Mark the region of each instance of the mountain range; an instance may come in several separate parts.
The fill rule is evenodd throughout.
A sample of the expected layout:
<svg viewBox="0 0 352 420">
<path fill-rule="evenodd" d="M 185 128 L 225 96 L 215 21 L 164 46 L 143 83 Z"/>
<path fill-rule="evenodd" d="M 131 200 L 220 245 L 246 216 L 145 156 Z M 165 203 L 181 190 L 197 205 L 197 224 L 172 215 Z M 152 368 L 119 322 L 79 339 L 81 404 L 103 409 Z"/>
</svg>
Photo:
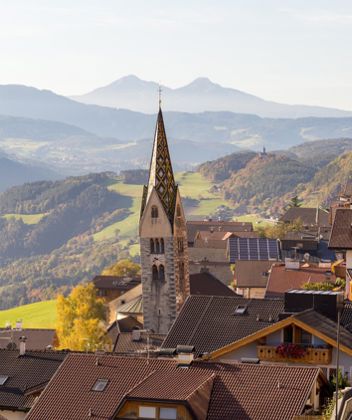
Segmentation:
<svg viewBox="0 0 352 420">
<path fill-rule="evenodd" d="M 341 117 L 352 116 L 352 111 L 346 111 L 315 106 L 299 105 L 288 105 L 266 100 L 251 94 L 235 89 L 221 86 L 205 77 L 201 77 L 184 86 L 174 89 L 162 85 L 163 108 L 167 111 L 198 113 L 208 111 L 230 111 L 235 113 L 254 114 L 262 117 L 277 118 L 298 118 L 314 116 L 319 117 Z M 153 81 L 145 81 L 134 75 L 130 75 L 121 78 L 109 84 L 82 95 L 72 96 L 74 100 L 87 104 L 93 104 L 101 106 L 125 109 L 146 113 L 154 113 L 157 103 L 157 98 L 159 85 Z"/>
<path fill-rule="evenodd" d="M 43 165 L 58 176 L 79 175 L 93 172 L 110 171 L 119 172 L 120 170 L 147 167 L 149 161 L 156 116 L 135 111 L 84 104 L 49 91 L 20 85 L 0 85 L 0 150 L 4 151 L 13 162 L 24 163 L 35 167 Z M 213 160 L 240 150 L 261 150 L 264 146 L 270 151 L 285 149 L 307 142 L 328 138 L 352 137 L 352 117 L 342 117 L 266 118 L 256 115 L 235 113 L 228 111 L 207 111 L 195 113 L 170 111 L 164 111 L 164 118 L 175 170 L 190 169 L 207 160 Z M 210 103 L 213 91 L 224 90 L 206 80 L 201 79 L 180 91 L 191 92 L 196 96 L 203 97 L 205 106 L 207 102 L 205 98 L 209 93 Z M 128 77 L 116 84 L 128 92 L 128 85 L 134 85 L 135 77 Z M 10 183 L 6 186 L 20 182 L 16 178 L 8 177 Z M 157 87 L 155 83 L 151 85 L 147 82 L 137 82 L 148 85 L 150 91 Z M 50 180 L 54 174 L 42 174 Z M 202 95 L 197 86 L 203 86 Z M 188 102 L 184 97 L 186 108 Z M 224 101 L 224 107 L 229 105 Z"/>
</svg>

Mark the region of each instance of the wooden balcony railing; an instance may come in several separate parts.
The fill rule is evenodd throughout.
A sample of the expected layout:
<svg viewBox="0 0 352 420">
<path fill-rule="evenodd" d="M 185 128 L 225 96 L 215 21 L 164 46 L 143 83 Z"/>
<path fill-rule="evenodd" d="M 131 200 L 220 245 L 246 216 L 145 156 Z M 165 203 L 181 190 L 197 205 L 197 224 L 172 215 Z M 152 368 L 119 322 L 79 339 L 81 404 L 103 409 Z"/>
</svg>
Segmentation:
<svg viewBox="0 0 352 420">
<path fill-rule="evenodd" d="M 305 363 L 321 365 L 322 364 L 330 364 L 332 359 L 332 348 L 325 348 L 305 347 L 304 353 L 301 357 L 289 356 L 284 356 L 280 354 L 276 351 L 277 346 L 262 345 L 257 345 L 257 356 L 261 361 L 284 362 Z"/>
</svg>

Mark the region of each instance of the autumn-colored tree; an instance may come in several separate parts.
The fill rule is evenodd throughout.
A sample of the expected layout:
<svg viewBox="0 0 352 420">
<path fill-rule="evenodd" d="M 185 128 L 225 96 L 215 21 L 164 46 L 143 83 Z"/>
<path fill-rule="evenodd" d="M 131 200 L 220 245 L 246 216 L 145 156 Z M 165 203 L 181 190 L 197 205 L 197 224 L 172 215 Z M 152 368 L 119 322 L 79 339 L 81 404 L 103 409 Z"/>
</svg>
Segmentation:
<svg viewBox="0 0 352 420">
<path fill-rule="evenodd" d="M 298 231 L 302 230 L 303 226 L 301 219 L 299 218 L 289 223 L 282 223 L 280 222 L 274 225 L 270 225 L 263 227 L 259 227 L 257 230 L 262 237 L 276 239 L 283 239 L 288 232 Z"/>
<path fill-rule="evenodd" d="M 121 259 L 116 263 L 106 269 L 102 272 L 103 275 L 124 276 L 134 277 L 140 273 L 140 265 L 128 259 Z"/>
<path fill-rule="evenodd" d="M 57 319 L 56 330 L 60 348 L 78 351 L 95 351 L 99 349 L 109 349 L 111 342 L 106 333 L 106 308 L 102 299 L 97 296 L 97 292 L 93 284 L 89 284 L 76 286 L 68 297 L 64 297 L 63 295 L 59 295 L 57 299 Z"/>
</svg>

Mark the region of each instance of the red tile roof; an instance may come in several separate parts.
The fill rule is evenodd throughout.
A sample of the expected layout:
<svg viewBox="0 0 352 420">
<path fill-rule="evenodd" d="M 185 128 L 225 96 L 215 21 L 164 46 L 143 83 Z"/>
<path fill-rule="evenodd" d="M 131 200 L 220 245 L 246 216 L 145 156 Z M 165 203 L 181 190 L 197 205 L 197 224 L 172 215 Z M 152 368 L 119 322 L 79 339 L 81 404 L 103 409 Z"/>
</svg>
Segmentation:
<svg viewBox="0 0 352 420">
<path fill-rule="evenodd" d="M 268 278 L 268 272 L 273 264 L 275 262 L 268 260 L 261 260 L 257 261 L 253 260 L 238 260 L 235 265 L 235 274 L 236 286 L 240 288 L 254 287 L 257 288 L 265 288 L 267 284 Z"/>
<path fill-rule="evenodd" d="M 313 386 L 319 375 L 319 367 L 299 367 L 275 365 L 226 364 L 205 362 L 194 362 L 186 369 L 179 368 L 176 360 L 159 359 L 125 358 L 110 355 L 98 356 L 90 354 L 70 354 L 57 372 L 28 415 L 27 420 L 86 420 L 90 415 L 97 420 L 111 419 L 115 417 L 124 400 L 130 398 L 152 401 L 189 399 L 191 394 L 208 381 L 213 380 L 207 415 L 207 420 L 233 419 L 272 420 L 274 412 L 277 420 L 286 420 L 302 413 Z M 97 379 L 108 379 L 108 384 L 104 392 L 93 392 L 92 388 Z"/>
<path fill-rule="evenodd" d="M 336 277 L 325 268 L 320 268 L 316 266 L 302 267 L 299 269 L 286 269 L 285 264 L 274 264 L 271 269 L 269 276 L 265 295 L 267 298 L 282 297 L 287 290 L 298 289 L 302 288 L 304 283 L 309 282 L 314 283 L 331 281 L 332 282 L 336 282 Z"/>
</svg>

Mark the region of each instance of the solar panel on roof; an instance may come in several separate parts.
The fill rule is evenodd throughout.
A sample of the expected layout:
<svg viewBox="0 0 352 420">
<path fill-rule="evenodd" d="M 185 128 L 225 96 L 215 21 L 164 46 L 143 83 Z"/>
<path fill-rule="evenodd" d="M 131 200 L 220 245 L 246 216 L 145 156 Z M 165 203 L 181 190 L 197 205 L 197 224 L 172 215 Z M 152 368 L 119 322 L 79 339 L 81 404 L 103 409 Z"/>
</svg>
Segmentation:
<svg viewBox="0 0 352 420">
<path fill-rule="evenodd" d="M 279 251 L 278 244 L 277 240 L 273 239 L 261 238 L 229 238 L 229 244 L 230 262 L 234 263 L 237 260 L 262 260 L 279 259 Z"/>
</svg>

